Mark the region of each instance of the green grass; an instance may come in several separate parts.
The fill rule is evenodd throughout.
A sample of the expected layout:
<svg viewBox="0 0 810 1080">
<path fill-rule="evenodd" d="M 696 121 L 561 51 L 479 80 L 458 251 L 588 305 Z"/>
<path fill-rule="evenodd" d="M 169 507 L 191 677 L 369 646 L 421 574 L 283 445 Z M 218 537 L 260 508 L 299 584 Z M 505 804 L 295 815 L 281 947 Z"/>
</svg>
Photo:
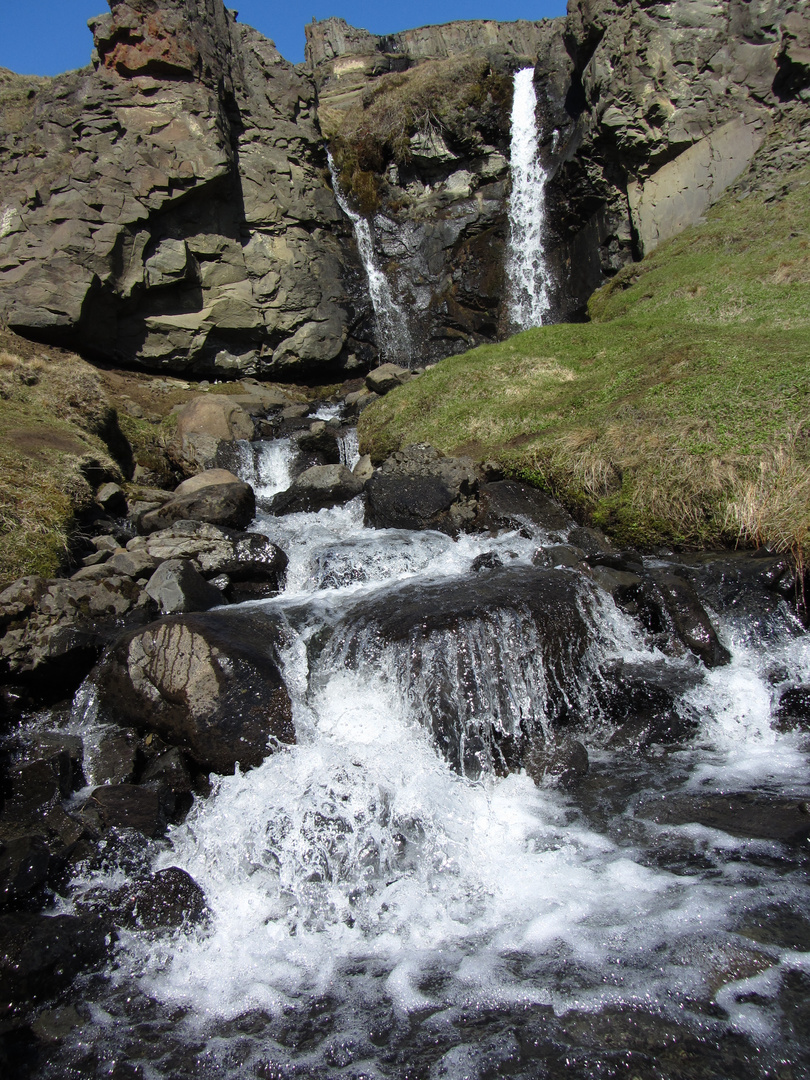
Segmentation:
<svg viewBox="0 0 810 1080">
<path fill-rule="evenodd" d="M 769 201 L 756 193 L 741 201 L 729 195 L 709 213 L 705 224 L 686 231 L 641 262 L 628 267 L 591 299 L 591 323 L 542 327 L 447 360 L 365 411 L 360 426 L 362 448 L 378 460 L 408 442 L 427 441 L 447 452 L 465 451 L 480 459 L 495 458 L 510 472 L 554 493 L 582 519 L 601 525 L 623 542 L 649 547 L 664 544 L 695 547 L 732 543 L 763 543 L 807 555 L 810 544 L 810 167 L 795 175 L 788 191 Z"/>
<path fill-rule="evenodd" d="M 93 501 L 93 489 L 84 474 L 92 464 L 114 475 L 117 470 L 101 434 L 110 418 L 110 408 L 93 369 L 74 355 L 24 341 L 12 334 L 0 331 L 0 588 L 24 574 L 54 575 L 64 563 L 77 514 Z"/>
</svg>

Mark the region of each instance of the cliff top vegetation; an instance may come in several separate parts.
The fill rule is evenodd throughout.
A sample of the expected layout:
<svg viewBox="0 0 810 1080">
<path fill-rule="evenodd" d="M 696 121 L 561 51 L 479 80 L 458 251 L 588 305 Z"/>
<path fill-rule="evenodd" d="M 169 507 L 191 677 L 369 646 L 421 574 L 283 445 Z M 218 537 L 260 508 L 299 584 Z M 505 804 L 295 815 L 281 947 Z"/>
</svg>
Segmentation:
<svg viewBox="0 0 810 1080">
<path fill-rule="evenodd" d="M 810 555 L 810 166 L 793 173 L 777 192 L 729 193 L 708 213 L 705 223 L 689 229 L 638 263 L 627 267 L 590 299 L 590 323 L 546 326 L 448 359 L 368 409 L 360 420 L 361 445 L 378 460 L 408 443 L 427 441 L 447 452 L 466 452 L 481 460 L 495 457 L 508 472 L 555 494 L 580 517 L 608 529 L 620 541 L 648 548 L 663 545 L 691 548 L 743 542 Z"/>
</svg>

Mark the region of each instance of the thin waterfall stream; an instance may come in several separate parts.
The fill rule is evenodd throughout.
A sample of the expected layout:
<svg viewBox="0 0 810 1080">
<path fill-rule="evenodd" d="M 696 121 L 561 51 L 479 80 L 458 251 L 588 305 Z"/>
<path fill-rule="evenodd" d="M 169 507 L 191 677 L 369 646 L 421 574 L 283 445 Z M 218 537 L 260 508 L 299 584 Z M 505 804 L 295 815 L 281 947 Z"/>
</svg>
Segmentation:
<svg viewBox="0 0 810 1080">
<path fill-rule="evenodd" d="M 389 281 L 378 263 L 374 249 L 374 242 L 370 222 L 351 207 L 342 189 L 332 155 L 327 153 L 334 194 L 339 206 L 352 223 L 358 250 L 368 281 L 369 293 L 377 329 L 376 340 L 383 359 L 409 367 L 413 360 L 413 346 L 406 312 L 403 306 L 395 300 Z"/>
<path fill-rule="evenodd" d="M 260 509 L 254 525 L 288 553 L 286 584 L 279 596 L 231 609 L 261 617 L 278 640 L 298 740 L 250 771 L 212 778 L 212 792 L 147 853 L 152 870 L 180 866 L 205 892 L 206 918 L 173 931 L 121 930 L 114 963 L 102 979 L 87 978 L 84 992 L 93 1018 L 39 1076 L 67 1080 L 89 1045 L 111 1077 L 122 1060 L 143 1077 L 431 1077 L 664 1075 L 636 1062 L 699 1053 L 711 1076 L 799 1077 L 809 1050 L 796 999 L 810 971 L 804 848 L 668 818 L 658 811 L 690 799 L 766 798 L 780 805 L 810 797 L 807 746 L 773 725 L 780 682 L 810 682 L 810 653 L 806 636 L 784 603 L 753 622 L 733 609 L 713 616 L 732 663 L 707 671 L 690 655 L 668 653 L 586 575 L 539 557 L 559 540 L 527 522 L 521 529 L 459 536 L 367 527 L 361 498 L 326 510 L 276 516 Z M 562 698 L 572 716 L 589 716 L 591 773 L 572 790 L 503 767 L 500 753 L 527 723 L 548 731 Z M 694 735 L 627 751 L 600 702 L 607 674 L 617 666 L 669 689 L 673 709 Z M 571 617 L 586 636 L 561 668 L 549 663 L 547 633 L 525 598 L 549 576 L 572 599 Z M 290 484 L 291 441 L 241 444 L 241 473 L 268 496 Z M 120 886 L 122 865 L 111 847 L 109 864 L 75 880 L 74 894 Z M 500 598 L 448 620 L 430 613 L 472 590 Z M 344 460 L 356 457 L 354 434 L 345 434 Z"/>
</svg>

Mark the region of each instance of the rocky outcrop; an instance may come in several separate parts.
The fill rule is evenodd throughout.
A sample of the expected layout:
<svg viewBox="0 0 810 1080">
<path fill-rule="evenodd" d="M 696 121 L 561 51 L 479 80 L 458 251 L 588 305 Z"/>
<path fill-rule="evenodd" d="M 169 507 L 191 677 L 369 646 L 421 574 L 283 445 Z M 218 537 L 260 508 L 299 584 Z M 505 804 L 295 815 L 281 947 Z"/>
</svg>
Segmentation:
<svg viewBox="0 0 810 1080">
<path fill-rule="evenodd" d="M 577 310 L 604 278 L 701 217 L 705 210 L 744 172 L 770 133 L 778 144 L 776 172 L 805 161 L 809 148 L 807 97 L 810 80 L 810 18 L 801 0 L 708 0 L 700 5 L 682 0 L 653 5 L 634 0 L 571 0 L 561 37 L 539 60 L 536 77 L 548 160 L 554 173 L 548 194 L 557 282 L 556 311 L 559 318 Z M 767 160 L 765 144 L 757 159 Z"/>
<path fill-rule="evenodd" d="M 474 20 L 377 37 L 332 18 L 307 27 L 307 65 L 295 67 L 218 0 L 110 0 L 111 13 L 93 20 L 94 66 L 47 81 L 2 74 L 0 101 L 0 320 L 24 335 L 78 349 L 92 358 L 155 369 L 284 378 L 373 365 L 381 351 L 364 273 L 348 219 L 337 204 L 326 166 L 327 137 L 349 202 L 372 222 L 377 260 L 409 320 L 412 343 L 421 360 L 437 359 L 503 335 L 509 329 L 504 309 L 510 107 L 514 69 L 535 64 L 544 152 L 551 176 L 547 194 L 555 319 L 574 315 L 604 278 L 692 222 L 756 159 L 761 172 L 773 177 L 808 156 L 807 96 L 810 91 L 810 25 L 803 0 L 677 0 L 656 5 L 638 0 L 570 0 L 567 19 L 509 23 Z"/>
<path fill-rule="evenodd" d="M 92 20 L 96 49 L 93 66 L 25 89 L 15 107 L 0 108 L 0 296 L 0 319 L 23 334 L 65 345 L 114 362 L 163 369 L 264 375 L 342 363 L 349 347 L 351 308 L 341 266 L 352 261 L 337 239 L 344 224 L 324 175 L 325 154 L 315 115 L 313 81 L 281 58 L 271 42 L 227 13 L 220 0 L 190 4 L 185 0 L 111 0 L 111 14 Z"/>
</svg>

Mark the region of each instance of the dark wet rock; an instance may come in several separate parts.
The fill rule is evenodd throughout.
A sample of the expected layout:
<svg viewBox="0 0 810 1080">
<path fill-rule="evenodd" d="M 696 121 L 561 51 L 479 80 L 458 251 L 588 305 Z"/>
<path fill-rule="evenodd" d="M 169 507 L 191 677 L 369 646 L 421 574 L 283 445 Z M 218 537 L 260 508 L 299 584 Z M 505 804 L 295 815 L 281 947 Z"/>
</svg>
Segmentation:
<svg viewBox="0 0 810 1080">
<path fill-rule="evenodd" d="M 807 803 L 784 797 L 757 793 L 745 792 L 738 794 L 682 795 L 667 795 L 665 799 L 649 803 L 638 811 L 641 816 L 662 825 L 680 825 L 697 824 L 713 829 L 717 829 L 736 837 L 778 841 L 791 845 L 803 845 L 810 834 L 810 814 Z"/>
<path fill-rule="evenodd" d="M 131 728 L 110 727 L 100 731 L 88 753 L 88 767 L 92 775 L 92 781 L 97 785 L 118 784 L 131 781 L 135 776 L 139 750 L 139 742 L 136 732 Z"/>
<path fill-rule="evenodd" d="M 275 651 L 283 631 L 264 613 L 213 611 L 208 613 L 170 617 L 126 636 L 115 645 L 94 672 L 100 717 L 159 734 L 167 743 L 184 747 L 201 769 L 232 774 L 238 761 L 244 769 L 260 764 L 276 744 L 295 742 L 290 700 L 280 675 Z"/>
<path fill-rule="evenodd" d="M 87 967 L 104 961 L 112 940 L 107 921 L 95 915 L 48 915 L 17 912 L 0 915 L 0 1008 L 5 1016 L 33 1000 L 53 997 L 72 982 L 73 978 Z"/>
<path fill-rule="evenodd" d="M 585 564 L 585 554 L 583 550 L 570 544 L 558 544 L 544 549 L 546 555 L 552 566 L 557 567 L 566 567 L 571 569 L 584 570 Z"/>
<path fill-rule="evenodd" d="M 471 564 L 470 568 L 472 572 L 478 572 L 489 569 L 495 569 L 504 565 L 499 555 L 495 552 L 485 552 L 475 558 Z"/>
<path fill-rule="evenodd" d="M 365 382 L 368 390 L 378 395 L 384 395 L 402 385 L 412 377 L 411 373 L 408 369 L 392 363 L 385 363 L 374 369 L 366 376 Z"/>
<path fill-rule="evenodd" d="M 37 835 L 26 835 L 12 838 L 4 842 L 0 841 L 0 905 L 13 903 L 22 899 L 41 887 L 47 881 L 51 860 L 51 855 L 48 845 L 42 837 Z"/>
<path fill-rule="evenodd" d="M 521 482 L 509 480 L 498 480 L 482 484 L 480 491 L 480 509 L 477 523 L 479 527 L 492 530 L 525 528 L 528 524 L 550 533 L 563 534 L 573 527 L 574 521 L 557 502 L 541 491 Z"/>
<path fill-rule="evenodd" d="M 154 782 L 170 790 L 175 796 L 188 795 L 193 789 L 192 779 L 183 754 L 177 747 L 166 750 L 152 759 L 144 770 L 141 779 L 143 783 Z"/>
<path fill-rule="evenodd" d="M 225 603 L 225 598 L 220 590 L 205 580 L 188 559 L 172 559 L 161 563 L 144 588 L 163 614 L 198 611 L 205 611 Z"/>
<path fill-rule="evenodd" d="M 589 760 L 587 750 L 581 742 L 571 737 L 533 743 L 523 757 L 523 763 L 527 773 L 538 786 L 547 783 L 559 784 L 564 787 L 572 786 L 589 772 Z"/>
<path fill-rule="evenodd" d="M 379 528 L 434 529 L 453 535 L 473 528 L 479 509 L 478 495 L 479 479 L 474 463 L 469 459 L 447 457 L 427 444 L 415 444 L 393 455 L 376 470 L 366 486 L 366 523 Z"/>
<path fill-rule="evenodd" d="M 200 922 L 207 910 L 203 890 L 187 872 L 177 867 L 169 867 L 115 890 L 94 889 L 78 898 L 77 902 L 83 911 L 107 912 L 117 925 L 134 930 L 172 929 Z"/>
<path fill-rule="evenodd" d="M 363 482 L 359 479 L 344 465 L 333 465 L 313 466 L 296 478 L 287 490 L 276 495 L 270 502 L 269 509 L 273 514 L 283 514 L 314 511 L 346 502 L 363 492 Z"/>
<path fill-rule="evenodd" d="M 568 534 L 568 542 L 582 549 L 588 557 L 592 557 L 616 551 L 615 546 L 601 530 L 589 527 L 574 527 Z"/>
<path fill-rule="evenodd" d="M 379 664 L 392 671 L 449 763 L 467 776 L 477 776 L 484 767 L 504 772 L 520 769 L 529 738 L 542 738 L 542 730 L 582 721 L 589 683 L 586 652 L 592 635 L 585 614 L 589 601 L 588 582 L 566 571 L 524 567 L 505 567 L 435 583 L 405 583 L 378 595 L 359 599 L 343 620 L 311 644 L 348 666 Z"/>
<path fill-rule="evenodd" d="M 162 836 L 174 807 L 174 800 L 167 797 L 167 791 L 156 784 L 137 785 L 123 783 L 106 785 L 95 788 L 82 810 L 82 819 L 102 833 L 110 828 L 123 829 L 133 829 L 150 838 Z"/>
<path fill-rule="evenodd" d="M 785 732 L 796 730 L 810 731 L 810 686 L 789 687 L 781 694 L 775 716 L 774 726 L 779 730 Z"/>
<path fill-rule="evenodd" d="M 337 434 L 335 430 L 323 421 L 315 421 L 310 425 L 309 430 L 300 435 L 296 441 L 300 453 L 309 463 L 307 467 L 316 464 L 340 464 L 341 458 Z"/>
<path fill-rule="evenodd" d="M 253 487 L 236 479 L 235 482 L 209 485 L 174 497 L 155 510 L 148 511 L 140 517 L 138 524 L 141 533 L 150 533 L 166 529 L 179 520 L 196 520 L 235 529 L 243 529 L 249 525 L 255 515 L 256 504 Z"/>
<path fill-rule="evenodd" d="M 620 662 L 603 672 L 598 698 L 604 719 L 617 728 L 607 744 L 612 748 L 642 748 L 654 744 L 666 744 L 684 743 L 694 736 L 700 725 L 690 709 L 679 703 L 680 696 L 697 682 L 698 676 L 696 672 L 683 671 L 656 664 L 632 665 Z"/>
<path fill-rule="evenodd" d="M 731 655 L 718 639 L 717 634 L 694 589 L 687 581 L 674 575 L 655 571 L 651 575 L 655 590 L 671 620 L 675 632 L 684 644 L 710 668 L 725 665 L 730 661 Z"/>
</svg>

